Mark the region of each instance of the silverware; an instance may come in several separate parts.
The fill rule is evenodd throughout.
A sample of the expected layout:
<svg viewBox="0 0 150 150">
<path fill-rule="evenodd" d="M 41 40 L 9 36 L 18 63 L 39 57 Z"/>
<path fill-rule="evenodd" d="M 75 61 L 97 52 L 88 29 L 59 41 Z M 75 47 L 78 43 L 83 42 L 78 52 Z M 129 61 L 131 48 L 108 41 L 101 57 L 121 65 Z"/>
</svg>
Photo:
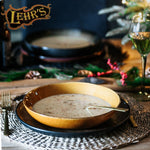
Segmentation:
<svg viewBox="0 0 150 150">
<path fill-rule="evenodd" d="M 125 112 L 129 110 L 128 108 L 121 108 L 117 107 L 116 109 L 116 107 L 102 106 L 89 106 L 85 109 L 93 109 L 98 108 L 103 109 L 107 109 L 116 111 Z"/>
<path fill-rule="evenodd" d="M 8 135 L 7 136 L 10 134 L 9 125 L 8 115 L 8 111 L 11 110 L 11 99 L 10 92 L 5 93 L 7 92 L 2 92 L 1 95 L 1 104 L 2 108 L 4 111 L 5 112 L 4 117 L 5 117 L 4 120 L 4 135 Z"/>
</svg>

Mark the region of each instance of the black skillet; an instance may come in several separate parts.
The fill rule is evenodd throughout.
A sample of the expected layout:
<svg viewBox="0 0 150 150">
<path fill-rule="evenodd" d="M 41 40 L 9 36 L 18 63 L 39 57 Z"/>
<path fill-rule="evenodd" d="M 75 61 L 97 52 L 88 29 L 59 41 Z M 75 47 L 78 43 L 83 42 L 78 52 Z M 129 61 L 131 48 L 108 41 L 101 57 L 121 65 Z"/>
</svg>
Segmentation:
<svg viewBox="0 0 150 150">
<path fill-rule="evenodd" d="M 33 56 L 43 56 L 59 58 L 76 57 L 84 56 L 92 54 L 97 51 L 100 51 L 101 44 L 101 40 L 99 36 L 91 32 L 77 29 L 64 29 L 60 30 L 52 30 L 36 32 L 31 34 L 26 37 L 24 42 L 23 43 L 23 49 L 29 54 Z M 57 48 L 53 48 L 50 46 L 48 47 L 42 44 L 39 47 L 39 43 L 35 44 L 32 44 L 37 40 L 41 40 L 52 37 L 57 37 L 61 36 L 81 38 L 81 37 L 89 40 L 90 44 L 86 46 L 77 47 L 71 48 L 71 46 L 66 48 L 62 48 L 61 45 L 57 45 Z M 46 41 L 49 42 L 48 40 Z M 47 44 L 49 43 L 45 43 Z"/>
</svg>

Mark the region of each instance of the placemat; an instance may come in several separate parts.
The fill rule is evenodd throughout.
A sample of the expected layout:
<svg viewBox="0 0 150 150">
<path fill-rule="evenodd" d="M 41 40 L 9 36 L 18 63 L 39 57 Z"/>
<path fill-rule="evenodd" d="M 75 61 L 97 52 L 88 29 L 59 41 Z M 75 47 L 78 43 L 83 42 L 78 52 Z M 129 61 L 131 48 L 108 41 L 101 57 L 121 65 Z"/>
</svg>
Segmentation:
<svg viewBox="0 0 150 150">
<path fill-rule="evenodd" d="M 137 122 L 138 126 L 137 128 L 132 127 L 132 126 L 129 120 L 123 124 L 119 127 L 107 133 L 101 134 L 98 133 L 83 137 L 60 137 L 48 135 L 45 135 L 41 133 L 36 132 L 24 126 L 17 118 L 13 112 L 9 112 L 9 117 L 10 129 L 12 133 L 9 136 L 10 139 L 26 144 L 33 147 L 34 149 L 55 150 L 97 150 L 110 149 L 114 149 L 122 147 L 130 144 L 140 142 L 138 141 L 145 137 L 150 133 L 150 112 L 148 112 L 133 98 L 125 94 L 121 94 L 121 96 L 128 100 L 130 108 L 136 122 Z M 1 128 L 3 132 L 4 118 L 3 112 L 0 116 L 1 120 Z"/>
</svg>

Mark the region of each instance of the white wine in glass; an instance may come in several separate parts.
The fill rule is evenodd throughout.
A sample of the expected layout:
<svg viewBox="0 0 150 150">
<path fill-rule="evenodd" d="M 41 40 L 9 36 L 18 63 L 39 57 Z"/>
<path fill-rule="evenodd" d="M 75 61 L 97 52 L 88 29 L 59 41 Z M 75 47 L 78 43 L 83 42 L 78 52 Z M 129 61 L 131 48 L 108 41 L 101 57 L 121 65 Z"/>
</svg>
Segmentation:
<svg viewBox="0 0 150 150">
<path fill-rule="evenodd" d="M 145 81 L 145 72 L 146 66 L 147 56 L 150 52 L 150 21 L 147 16 L 149 14 L 145 15 L 141 14 L 143 13 L 139 13 L 139 14 L 134 16 L 133 18 L 129 32 L 129 36 L 134 46 L 140 54 L 142 59 L 142 74 L 141 87 L 141 91 L 140 89 L 138 99 L 142 101 L 146 101 L 150 100 L 150 93 L 147 91 L 146 90 L 144 85 Z"/>
</svg>

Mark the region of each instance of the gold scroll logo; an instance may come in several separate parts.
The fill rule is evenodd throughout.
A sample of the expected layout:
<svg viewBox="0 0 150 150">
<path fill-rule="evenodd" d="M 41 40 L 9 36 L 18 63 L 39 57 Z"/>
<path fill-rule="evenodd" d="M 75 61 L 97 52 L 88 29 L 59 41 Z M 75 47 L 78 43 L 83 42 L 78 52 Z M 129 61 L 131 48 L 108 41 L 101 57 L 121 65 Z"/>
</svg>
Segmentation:
<svg viewBox="0 0 150 150">
<path fill-rule="evenodd" d="M 48 4 L 47 6 L 39 4 L 32 6 L 30 9 L 26 10 L 27 7 L 24 7 L 17 9 L 14 8 L 10 5 L 8 10 L 6 12 L 5 10 L 5 15 L 7 23 L 9 28 L 14 30 L 18 29 L 22 27 L 25 28 L 25 26 L 33 25 L 32 24 L 33 22 L 37 20 L 46 19 L 50 19 L 50 13 L 51 9 L 50 5 L 52 4 Z"/>
</svg>

